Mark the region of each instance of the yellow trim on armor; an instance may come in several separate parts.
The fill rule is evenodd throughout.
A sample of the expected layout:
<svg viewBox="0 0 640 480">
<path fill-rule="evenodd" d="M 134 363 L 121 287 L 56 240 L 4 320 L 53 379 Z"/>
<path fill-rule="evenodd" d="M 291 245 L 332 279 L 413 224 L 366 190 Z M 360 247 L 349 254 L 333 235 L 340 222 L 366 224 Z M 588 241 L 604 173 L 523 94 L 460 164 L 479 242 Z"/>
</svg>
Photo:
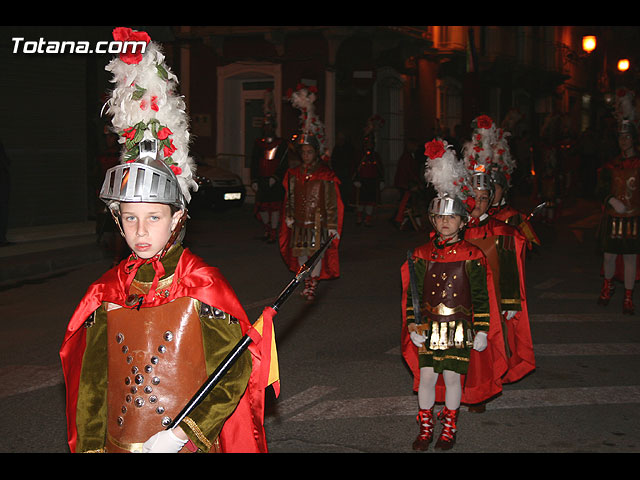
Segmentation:
<svg viewBox="0 0 640 480">
<path fill-rule="evenodd" d="M 129 443 L 119 442 L 108 433 L 107 432 L 108 439 L 111 443 L 121 449 L 126 450 L 133 453 L 142 453 L 143 443 Z"/>
<path fill-rule="evenodd" d="M 441 303 L 437 306 L 433 307 L 426 302 L 425 309 L 431 313 L 437 315 L 443 316 L 447 316 L 462 312 L 463 314 L 468 315 L 472 314 L 469 310 L 462 305 L 458 305 L 458 306 L 454 308 L 448 307 Z"/>
<path fill-rule="evenodd" d="M 475 315 L 474 313 L 474 318 L 483 317 L 490 317 L 490 313 L 476 313 Z"/>
<path fill-rule="evenodd" d="M 501 303 L 512 304 L 520 304 L 522 300 L 518 299 L 501 299 Z"/>
<path fill-rule="evenodd" d="M 193 419 L 189 417 L 185 417 L 183 420 L 184 423 L 189 426 L 200 442 L 202 442 L 209 451 L 213 445 L 200 429 Z"/>
</svg>

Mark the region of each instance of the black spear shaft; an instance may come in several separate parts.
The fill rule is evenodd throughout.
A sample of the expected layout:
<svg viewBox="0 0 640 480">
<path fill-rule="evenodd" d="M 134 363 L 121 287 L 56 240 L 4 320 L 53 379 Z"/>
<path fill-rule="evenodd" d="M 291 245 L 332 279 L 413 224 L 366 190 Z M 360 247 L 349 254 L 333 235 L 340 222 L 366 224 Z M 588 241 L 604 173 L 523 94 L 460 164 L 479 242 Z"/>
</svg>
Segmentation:
<svg viewBox="0 0 640 480">
<path fill-rule="evenodd" d="M 253 340 L 246 333 L 240 341 L 239 341 L 188 402 L 182 410 L 173 420 L 166 429 L 173 429 L 199 405 L 208 395 L 219 382 L 248 347 Z M 335 236 L 334 233 L 313 256 L 309 258 L 273 303 L 272 308 L 277 312 L 280 307 L 287 299 L 304 278 L 309 274 L 324 252 L 332 242 Z M 262 320 L 262 316 L 255 322 L 257 323 Z"/>
</svg>

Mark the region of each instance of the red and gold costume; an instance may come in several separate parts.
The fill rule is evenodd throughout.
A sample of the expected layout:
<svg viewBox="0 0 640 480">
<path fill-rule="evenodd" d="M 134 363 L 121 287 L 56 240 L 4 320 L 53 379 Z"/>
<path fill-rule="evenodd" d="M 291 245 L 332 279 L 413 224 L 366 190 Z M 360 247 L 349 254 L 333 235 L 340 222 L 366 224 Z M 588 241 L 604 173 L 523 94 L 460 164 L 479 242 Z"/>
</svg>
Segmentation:
<svg viewBox="0 0 640 480">
<path fill-rule="evenodd" d="M 526 295 L 524 269 L 524 261 L 526 238 L 517 228 L 488 216 L 480 221 L 474 219 L 465 231 L 464 239 L 482 249 L 491 268 L 496 295 L 501 312 L 516 311 L 515 316 L 508 320 L 504 319 L 503 328 L 505 336 L 505 349 L 508 359 L 508 370 L 503 377 L 503 383 L 511 383 L 520 379 L 535 369 L 535 360 L 531 335 Z"/>
<path fill-rule="evenodd" d="M 110 270 L 89 287 L 70 320 L 60 352 L 67 391 L 67 418 L 68 442 L 71 451 L 97 451 L 116 452 L 139 451 L 143 442 L 178 414 L 224 357 L 244 334 L 249 334 L 254 341 L 211 393 L 179 424 L 190 440 L 181 451 L 240 452 L 267 452 L 267 446 L 263 427 L 264 409 L 264 391 L 271 362 L 272 318 L 274 312 L 267 309 L 261 337 L 251 325 L 233 290 L 217 269 L 208 265 L 188 250 L 176 245 L 160 260 L 146 262 L 126 260 Z"/>
<path fill-rule="evenodd" d="M 283 220 L 281 224 L 279 239 L 280 252 L 288 268 L 297 273 L 300 267 L 298 258 L 313 255 L 329 237 L 328 230 L 336 230 L 341 236 L 343 223 L 344 208 L 339 189 L 339 180 L 333 171 L 323 162 L 317 162 L 308 169 L 303 165 L 287 170 L 283 184 L 285 191 L 285 217 L 294 219 L 290 229 Z M 340 269 L 338 249 L 340 239 L 335 239 L 323 255 L 319 279 L 328 279 L 340 277 Z"/>
<path fill-rule="evenodd" d="M 287 168 L 286 155 L 287 143 L 280 138 L 274 137 L 264 137 L 257 140 L 254 145 L 251 168 L 251 182 L 256 183 L 258 188 L 255 201 L 256 211 L 279 211 L 282 205 L 282 201 L 284 197 L 284 191 L 282 187 L 282 179 Z M 270 186 L 269 180 L 274 180 Z"/>
<path fill-rule="evenodd" d="M 432 325 L 434 321 L 439 325 L 440 341 L 445 340 L 452 333 L 450 338 L 455 340 L 455 329 L 462 327 L 464 345 L 437 347 L 438 340 L 434 341 L 433 348 L 428 338 L 424 348 L 419 351 L 409 338 L 409 330 L 416 327 L 412 303 L 409 268 L 406 261 L 401 268 L 402 288 L 402 354 L 414 376 L 414 390 L 418 390 L 421 366 L 432 366 L 437 373 L 445 369 L 460 373 L 462 392 L 461 402 L 472 404 L 480 403 L 502 392 L 501 378 L 507 369 L 499 310 L 495 294 L 491 270 L 481 250 L 463 239 L 452 244 L 439 245 L 434 238 L 428 243 L 413 250 L 418 290 L 422 296 L 420 303 L 425 324 Z M 487 348 L 481 352 L 472 349 L 468 342 L 467 329 L 487 333 Z M 445 388 L 440 375 L 436 388 L 436 401 L 444 402 Z M 432 338 L 436 329 L 432 328 Z"/>
<path fill-rule="evenodd" d="M 518 228 L 526 239 L 528 248 L 531 249 L 533 244 L 540 245 L 540 241 L 531 224 L 530 220 L 522 213 L 506 203 L 497 206 L 493 206 L 489 209 L 488 214 L 497 220 Z"/>
</svg>

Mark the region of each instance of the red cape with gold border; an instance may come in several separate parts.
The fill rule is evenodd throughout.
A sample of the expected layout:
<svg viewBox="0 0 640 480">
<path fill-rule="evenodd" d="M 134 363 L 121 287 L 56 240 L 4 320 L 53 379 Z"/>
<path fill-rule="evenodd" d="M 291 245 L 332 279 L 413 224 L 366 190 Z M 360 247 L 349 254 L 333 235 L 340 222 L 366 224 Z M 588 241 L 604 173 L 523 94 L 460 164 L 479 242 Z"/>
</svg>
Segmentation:
<svg viewBox="0 0 640 480">
<path fill-rule="evenodd" d="M 244 334 L 249 334 L 254 341 L 248 346 L 252 356 L 253 367 L 248 386 L 235 411 L 227 420 L 220 434 L 220 441 L 223 452 L 256 453 L 268 452 L 264 430 L 264 410 L 265 370 L 269 369 L 273 310 L 267 307 L 264 313 L 264 337 L 257 335 L 235 293 L 218 269 L 207 264 L 188 249 L 184 249 L 176 268 L 169 296 L 165 298 L 156 297 L 152 303 L 144 303 L 141 308 L 160 305 L 181 297 L 190 297 L 220 309 L 238 319 Z M 105 301 L 124 306 L 127 293 L 124 286 L 128 275 L 123 271 L 126 260 L 111 269 L 89 287 L 73 314 L 66 331 L 60 351 L 62 366 L 66 385 L 68 442 L 71 452 L 75 452 L 77 437 L 75 418 L 80 373 L 86 342 L 84 322 Z"/>
<path fill-rule="evenodd" d="M 337 202 L 338 218 L 338 233 L 341 237 L 342 232 L 344 213 L 344 206 L 341 198 L 339 189 L 340 181 L 333 171 L 327 165 L 320 163 L 318 167 L 311 175 L 311 180 L 319 180 L 332 181 L 335 189 Z M 322 280 L 327 279 L 338 278 L 340 274 L 339 254 L 338 250 L 339 246 L 340 238 L 334 240 L 325 252 L 322 260 L 320 278 Z M 300 266 L 297 257 L 292 256 L 290 245 L 291 229 L 287 227 L 284 216 L 282 216 L 279 233 L 279 246 L 282 257 L 289 270 L 298 273 Z M 295 176 L 297 180 L 304 181 L 304 174 L 301 166 L 289 169 L 286 173 L 283 183 L 285 190 L 285 203 L 289 193 L 289 180 L 291 176 Z"/>
<path fill-rule="evenodd" d="M 500 313 L 495 294 L 491 270 L 482 251 L 477 247 L 463 240 L 456 245 L 456 254 L 446 256 L 448 261 L 479 260 L 487 270 L 487 286 L 490 302 L 490 325 L 487 337 L 488 343 L 487 348 L 481 352 L 471 349 L 469 367 L 466 375 L 461 375 L 461 383 L 463 388 L 461 402 L 467 404 L 473 404 L 480 403 L 502 392 L 502 383 L 501 378 L 506 371 L 507 367 L 500 317 Z M 418 350 L 411 340 L 406 325 L 407 292 L 410 287 L 410 279 L 408 265 L 406 260 L 401 268 L 402 290 L 402 323 L 401 344 L 402 354 L 414 377 L 413 390 L 418 390 L 420 376 L 418 358 Z M 421 258 L 431 262 L 431 253 L 436 248 L 433 241 L 414 249 L 413 254 L 414 258 Z M 436 402 L 444 402 L 446 387 L 440 374 L 436 387 Z"/>
<path fill-rule="evenodd" d="M 503 378 L 503 383 L 512 383 L 519 380 L 535 369 L 535 358 L 532 341 L 528 311 L 528 305 L 526 297 L 525 270 L 526 238 L 517 228 L 491 217 L 485 224 L 468 228 L 464 232 L 464 239 L 483 238 L 500 235 L 513 237 L 515 245 L 520 287 L 521 308 L 512 319 L 507 320 L 507 336 L 511 354 L 508 360 L 509 369 Z"/>
</svg>

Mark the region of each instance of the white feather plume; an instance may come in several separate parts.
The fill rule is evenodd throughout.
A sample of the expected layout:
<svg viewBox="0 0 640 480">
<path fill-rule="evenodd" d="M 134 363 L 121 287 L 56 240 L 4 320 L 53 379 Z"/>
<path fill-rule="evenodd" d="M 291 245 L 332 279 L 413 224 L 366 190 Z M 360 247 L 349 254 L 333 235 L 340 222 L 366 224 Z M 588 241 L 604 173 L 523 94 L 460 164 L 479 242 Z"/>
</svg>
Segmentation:
<svg viewBox="0 0 640 480">
<path fill-rule="evenodd" d="M 183 97 L 176 94 L 178 79 L 164 62 L 165 58 L 159 46 L 151 41 L 147 46 L 140 63 L 127 64 L 117 56 L 104 68 L 113 74 L 112 81 L 115 85 L 110 99 L 107 113 L 112 116 L 112 122 L 115 132 L 120 135 L 127 130 L 143 124 L 147 126 L 140 141 L 155 138 L 159 127 L 166 127 L 172 132 L 168 138 L 175 150 L 167 155 L 161 150 L 165 163 L 170 163 L 179 168 L 174 170 L 183 194 L 188 203 L 191 198 L 190 189 L 196 191 L 198 187 L 194 179 L 195 162 L 189 155 L 189 145 L 190 141 L 189 122 Z M 123 136 L 119 136 L 120 144 L 125 144 L 127 139 Z M 122 163 L 127 160 L 123 150 Z"/>
<path fill-rule="evenodd" d="M 425 178 L 428 183 L 432 184 L 439 196 L 443 196 L 458 197 L 463 200 L 468 196 L 465 192 L 468 187 L 468 182 L 467 180 L 468 172 L 463 162 L 458 159 L 454 149 L 446 141 L 442 140 L 444 151 L 442 155 L 434 158 L 427 156 L 425 168 Z"/>
</svg>

